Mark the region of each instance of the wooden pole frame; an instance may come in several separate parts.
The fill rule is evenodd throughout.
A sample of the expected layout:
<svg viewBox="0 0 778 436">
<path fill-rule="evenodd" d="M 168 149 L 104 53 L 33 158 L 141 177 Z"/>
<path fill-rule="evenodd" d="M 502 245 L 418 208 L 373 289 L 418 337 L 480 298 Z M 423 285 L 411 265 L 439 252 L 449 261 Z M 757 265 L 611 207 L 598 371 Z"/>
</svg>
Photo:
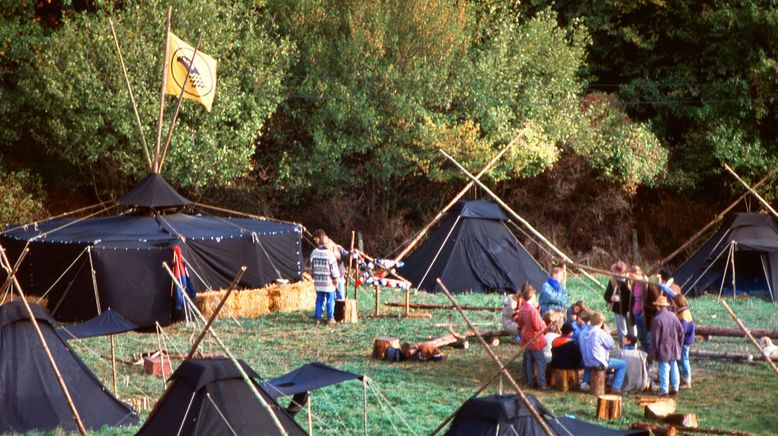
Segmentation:
<svg viewBox="0 0 778 436">
<path fill-rule="evenodd" d="M 461 308 L 456 300 L 441 280 L 437 277 L 436 281 L 451 302 L 457 309 L 460 314 L 482 344 L 487 352 L 497 365 L 516 391 L 520 399 L 528 409 L 533 417 L 538 423 L 546 435 L 551 436 L 555 436 L 553 432 L 546 421 L 542 418 L 534 407 L 529 401 L 522 390 L 500 359 L 494 352 L 475 327 Z"/>
<path fill-rule="evenodd" d="M 724 300 L 721 300 L 720 302 L 727 312 L 732 318 L 741 330 L 752 343 L 760 352 L 771 367 L 774 372 L 778 375 L 778 368 L 767 353 L 764 350 L 759 343 L 745 326 L 742 321 L 738 318 L 734 312 Z"/>
<path fill-rule="evenodd" d="M 740 183 L 753 195 L 757 198 L 764 207 L 778 219 L 778 212 L 763 198 L 748 184 L 733 170 L 724 162 L 723 166 L 725 170 L 726 170 Z"/>
<path fill-rule="evenodd" d="M 116 364 L 115 346 L 114 337 L 115 335 L 111 334 L 110 337 L 111 356 L 112 362 L 112 369 L 113 391 L 115 397 L 119 398 L 117 377 Z"/>
<path fill-rule="evenodd" d="M 122 53 L 112 19 L 109 17 L 109 23 L 117 52 L 120 62 L 130 98 L 133 108 L 134 113 L 139 130 L 141 140 L 145 154 L 146 159 L 149 166 L 149 170 L 153 172 L 153 167 L 147 143 L 138 111 L 137 106 L 129 79 L 127 71 Z"/>
<path fill-rule="evenodd" d="M 255 385 L 228 347 L 224 344 L 211 325 L 206 330 L 214 339 L 235 366 L 241 375 L 244 381 L 265 410 L 268 412 L 281 435 L 285 436 L 288 434 L 286 430 L 283 426 L 271 407 L 258 391 Z M 204 317 L 186 293 L 182 293 L 184 299 L 190 306 L 195 314 L 205 323 L 206 321 Z M 162 265 L 177 286 L 182 287 L 176 278 L 174 274 L 167 264 L 167 262 L 163 262 Z"/>
<path fill-rule="evenodd" d="M 394 259 L 395 263 L 400 260 L 412 250 L 433 226 L 443 218 L 450 208 L 454 206 L 477 182 L 471 180 L 449 201 L 427 225 L 419 231 L 409 243 Z M 489 171 L 496 162 L 523 136 L 524 130 L 521 130 L 518 135 L 499 151 L 475 177 L 476 181 Z"/>
<path fill-rule="evenodd" d="M 16 275 L 15 271 L 7 256 L 5 248 L 0 245 L 0 265 L 7 273 L 19 295 L 31 322 L 34 328 L 54 373 L 61 388 L 77 428 L 82 435 L 86 435 L 87 431 L 75 405 L 62 375 L 46 342 L 37 320 L 34 315 Z"/>
<path fill-rule="evenodd" d="M 165 39 L 164 56 L 162 74 L 158 120 L 156 141 L 152 172 L 156 173 L 160 172 L 159 162 L 160 156 L 160 148 L 162 136 L 165 98 L 165 93 L 167 81 L 169 51 L 169 35 L 171 31 L 172 13 L 172 6 L 169 6 L 167 11 Z"/>
<path fill-rule="evenodd" d="M 469 172 L 457 161 L 447 153 L 441 149 L 438 150 L 468 177 L 472 180 L 488 194 L 513 217 L 520 222 L 537 237 L 543 242 L 558 256 L 563 260 L 568 263 L 574 264 L 575 262 L 553 244 L 523 218 L 519 215 L 492 191 L 484 184 Z M 580 273 L 593 282 L 600 286 L 599 282 L 584 270 L 579 269 Z"/>
</svg>

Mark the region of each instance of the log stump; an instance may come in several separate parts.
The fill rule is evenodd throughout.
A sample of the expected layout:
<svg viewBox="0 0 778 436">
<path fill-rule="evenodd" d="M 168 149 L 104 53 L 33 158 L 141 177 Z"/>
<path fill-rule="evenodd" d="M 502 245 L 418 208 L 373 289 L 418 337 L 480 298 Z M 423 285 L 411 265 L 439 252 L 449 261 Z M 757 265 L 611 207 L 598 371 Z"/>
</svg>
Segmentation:
<svg viewBox="0 0 778 436">
<path fill-rule="evenodd" d="M 576 369 L 568 369 L 550 368 L 548 374 L 548 384 L 557 390 L 564 392 L 567 392 L 571 387 L 576 388 L 579 383 L 579 371 Z"/>
<path fill-rule="evenodd" d="M 639 404 L 644 406 L 644 415 L 646 418 L 657 419 L 661 419 L 675 412 L 677 405 L 676 401 L 674 399 L 661 397 L 662 398 L 642 399 L 640 400 Z"/>
<path fill-rule="evenodd" d="M 400 342 L 398 338 L 384 337 L 380 337 L 374 339 L 374 345 L 372 354 L 372 358 L 381 360 L 385 358 L 386 349 L 390 347 L 396 348 L 400 349 Z"/>
<path fill-rule="evenodd" d="M 683 413 L 681 414 L 670 414 L 664 417 L 662 421 L 670 424 L 679 426 L 687 428 L 698 428 L 698 422 L 696 414 L 692 413 Z"/>
<path fill-rule="evenodd" d="M 605 385 L 607 376 L 606 374 L 606 370 L 602 369 L 592 369 L 590 373 L 590 393 L 596 396 L 600 396 L 605 394 Z"/>
<path fill-rule="evenodd" d="M 358 322 L 358 318 L 357 301 L 352 299 L 348 300 L 336 300 L 335 303 L 334 317 L 337 322 L 356 323 Z"/>
<path fill-rule="evenodd" d="M 618 395 L 600 395 L 597 400 L 596 415 L 597 419 L 605 420 L 621 418 L 622 413 L 622 397 Z"/>
</svg>

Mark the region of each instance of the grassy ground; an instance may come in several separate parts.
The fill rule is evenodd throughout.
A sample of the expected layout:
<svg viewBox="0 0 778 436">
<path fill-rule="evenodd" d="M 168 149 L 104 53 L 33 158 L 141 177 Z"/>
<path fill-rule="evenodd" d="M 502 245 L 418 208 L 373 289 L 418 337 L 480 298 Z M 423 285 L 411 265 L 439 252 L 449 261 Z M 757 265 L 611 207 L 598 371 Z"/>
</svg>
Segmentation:
<svg viewBox="0 0 778 436">
<path fill-rule="evenodd" d="M 280 313 L 249 320 L 240 320 L 240 327 L 232 320 L 217 321 L 216 329 L 235 354 L 246 361 L 264 378 L 274 378 L 310 361 L 322 361 L 346 370 L 368 375 L 373 381 L 368 395 L 369 433 L 428 434 L 478 388 L 497 369 L 481 346 L 475 345 L 467 350 L 447 348 L 448 361 L 433 363 L 388 363 L 371 360 L 369 356 L 375 336 L 393 336 L 405 341 L 419 341 L 446 333 L 446 328 L 435 324 L 445 324 L 451 315 L 458 330 L 465 331 L 465 325 L 457 313 L 435 310 L 432 319 L 361 319 L 359 323 L 332 327 L 314 326 L 308 313 Z M 778 378 L 765 363 L 737 363 L 693 358 L 694 385 L 692 390 L 682 392 L 678 398 L 678 412 L 697 413 L 700 427 L 746 431 L 761 434 L 776 433 L 778 410 L 775 404 Z M 314 432 L 324 434 L 353 434 L 362 432 L 363 385 L 355 381 L 317 391 L 313 395 Z M 542 392 L 530 390 L 554 413 L 594 421 L 595 397 L 581 393 Z M 145 396 L 156 400 L 163 391 L 162 379 L 141 374 L 141 367 L 119 364 L 121 398 Z M 110 350 L 107 338 L 93 338 L 73 345 L 107 387 L 111 387 Z M 733 301 L 731 305 L 749 327 L 778 328 L 778 307 L 755 299 Z M 715 298 L 705 297 L 690 301 L 698 325 L 735 326 Z M 131 333 L 117 337 L 117 352 L 120 359 L 131 361 L 131 353 L 157 349 L 157 335 Z M 186 352 L 196 328 L 180 324 L 166 329 L 165 345 L 170 352 Z M 602 289 L 573 279 L 569 284 L 572 301 L 583 299 L 597 310 L 603 310 Z M 742 352 L 755 352 L 744 338 L 716 338 L 711 341 L 694 344 L 693 349 Z M 624 428 L 637 421 L 645 421 L 635 395 L 624 399 L 624 416 L 608 425 Z M 460 295 L 461 304 L 491 306 L 501 305 L 502 295 Z M 468 312 L 482 329 L 499 328 L 499 312 Z M 505 341 L 494 350 L 505 362 L 517 352 L 517 345 Z M 361 313 L 366 316 L 373 306 L 372 290 L 364 289 L 360 294 Z M 447 303 L 445 296 L 419 292 L 413 302 Z M 383 300 L 401 301 L 401 292 L 387 290 L 381 294 Z M 107 429 L 101 434 L 122 434 L 134 432 L 137 428 Z M 515 376 L 521 375 L 520 359 L 508 367 Z M 214 342 L 205 342 L 202 352 L 218 352 Z M 301 411 L 297 419 L 305 429 L 307 416 Z M 499 388 L 496 384 L 485 392 L 494 393 Z M 506 381 L 505 392 L 512 391 Z M 148 412 L 141 413 L 144 420 Z"/>
</svg>

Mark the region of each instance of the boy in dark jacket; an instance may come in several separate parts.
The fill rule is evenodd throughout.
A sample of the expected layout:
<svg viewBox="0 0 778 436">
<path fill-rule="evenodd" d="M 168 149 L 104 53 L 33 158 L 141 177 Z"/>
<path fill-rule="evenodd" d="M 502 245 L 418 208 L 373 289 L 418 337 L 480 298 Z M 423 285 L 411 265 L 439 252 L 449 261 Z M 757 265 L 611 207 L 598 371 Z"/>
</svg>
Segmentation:
<svg viewBox="0 0 778 436">
<path fill-rule="evenodd" d="M 651 338 L 652 342 L 651 349 L 652 356 L 658 363 L 659 387 L 659 395 L 663 396 L 669 393 L 674 394 L 679 390 L 679 377 L 678 362 L 681 358 L 681 353 L 684 337 L 684 330 L 676 315 L 666 309 L 671 305 L 666 297 L 662 295 L 657 298 L 655 305 L 659 311 L 652 321 Z M 670 383 L 672 390 L 668 387 L 668 374 Z"/>
<path fill-rule="evenodd" d="M 609 281 L 603 297 L 610 307 L 615 316 L 615 322 L 619 340 L 619 346 L 623 348 L 624 342 L 624 337 L 630 333 L 637 336 L 637 331 L 631 316 L 632 300 L 632 295 L 625 276 L 627 272 L 627 265 L 624 261 L 619 261 L 610 267 L 614 275 Z"/>
</svg>

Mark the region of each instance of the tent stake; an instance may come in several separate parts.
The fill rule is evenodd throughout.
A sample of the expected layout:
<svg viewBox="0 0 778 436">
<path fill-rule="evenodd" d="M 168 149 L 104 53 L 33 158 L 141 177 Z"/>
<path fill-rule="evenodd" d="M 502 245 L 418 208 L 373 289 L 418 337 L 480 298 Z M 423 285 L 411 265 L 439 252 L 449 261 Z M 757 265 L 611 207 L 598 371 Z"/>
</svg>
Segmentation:
<svg viewBox="0 0 778 436">
<path fill-rule="evenodd" d="M 160 100 L 156 140 L 152 172 L 159 173 L 160 146 L 161 144 L 164 112 L 165 94 L 168 70 L 169 46 L 169 35 L 171 31 L 172 11 L 172 6 L 169 6 L 167 13 L 166 24 L 165 43 L 161 85 Z"/>
<path fill-rule="evenodd" d="M 543 418 L 539 415 L 537 411 L 527 398 L 522 390 L 511 375 L 507 370 L 502 362 L 478 331 L 461 308 L 456 300 L 449 291 L 443 282 L 439 279 L 435 279 L 448 298 L 456 308 L 470 328 L 474 333 L 485 348 L 487 352 L 497 365 L 508 380 L 513 386 L 522 402 L 523 402 L 542 429 L 546 435 L 553 436 L 554 433 Z"/>
<path fill-rule="evenodd" d="M 740 196 L 726 208 L 718 214 L 715 218 L 696 233 L 677 249 L 673 252 L 652 266 L 648 271 L 648 275 L 652 275 L 655 271 L 679 254 L 706 232 L 711 227 L 720 221 L 726 214 L 737 206 L 750 192 L 748 191 Z M 778 170 L 778 166 L 769 172 L 752 187 L 755 189 L 767 182 Z"/>
<path fill-rule="evenodd" d="M 112 333 L 110 336 L 111 355 L 112 361 L 112 371 L 114 394 L 119 399 L 118 386 L 117 377 L 116 362 L 115 349 L 114 336 Z"/>
<path fill-rule="evenodd" d="M 750 186 L 733 170 L 724 162 L 723 167 L 739 182 L 755 197 L 759 200 L 762 205 L 778 219 L 778 212 L 765 200 Z"/>
<path fill-rule="evenodd" d="M 778 368 L 774 362 L 773 362 L 768 353 L 766 353 L 759 343 L 745 326 L 742 321 L 738 318 L 734 312 L 724 300 L 720 301 L 720 302 L 728 313 L 732 318 L 740 329 L 744 332 L 746 336 L 752 343 L 760 352 L 776 374 L 778 375 Z"/>
<path fill-rule="evenodd" d="M 549 241 L 538 231 L 512 209 L 498 196 L 470 173 L 458 162 L 450 155 L 441 149 L 438 150 L 467 176 L 472 180 L 488 194 L 511 215 L 528 229 L 537 237 L 551 248 L 554 253 L 566 262 L 570 263 L 574 263 L 569 257 Z M 580 273 L 593 282 L 600 286 L 600 283 L 593 277 L 584 270 L 579 268 Z"/>
<path fill-rule="evenodd" d="M 443 218 L 450 208 L 454 206 L 477 182 L 471 180 L 450 201 L 438 213 L 427 225 L 419 231 L 409 243 L 394 259 L 395 263 L 400 260 L 414 248 L 433 226 Z M 523 136 L 524 130 L 522 129 L 517 136 L 501 149 L 499 153 L 493 157 L 475 177 L 476 180 L 485 175 L 497 161 Z"/>
<path fill-rule="evenodd" d="M 13 267 L 8 258 L 4 247 L 0 246 L 0 265 L 7 273 L 18 293 L 47 357 L 65 397 L 67 403 L 70 409 L 77 428 L 82 435 L 86 435 L 87 432 L 62 376 L 47 344 L 36 318 L 35 317 L 19 282 L 16 276 L 16 270 L 12 269 Z"/>
<path fill-rule="evenodd" d="M 268 412 L 281 435 L 286 436 L 287 432 L 270 406 L 258 391 L 254 383 L 229 349 L 219 337 L 216 333 L 212 326 L 205 329 L 214 339 L 234 365 L 241 375 L 244 381 L 265 410 Z M 193 312 L 205 323 L 206 321 L 202 314 L 186 293 L 183 293 L 184 300 L 191 306 Z M 163 266 L 177 286 L 182 287 L 169 267 L 166 262 L 162 262 Z"/>
</svg>

